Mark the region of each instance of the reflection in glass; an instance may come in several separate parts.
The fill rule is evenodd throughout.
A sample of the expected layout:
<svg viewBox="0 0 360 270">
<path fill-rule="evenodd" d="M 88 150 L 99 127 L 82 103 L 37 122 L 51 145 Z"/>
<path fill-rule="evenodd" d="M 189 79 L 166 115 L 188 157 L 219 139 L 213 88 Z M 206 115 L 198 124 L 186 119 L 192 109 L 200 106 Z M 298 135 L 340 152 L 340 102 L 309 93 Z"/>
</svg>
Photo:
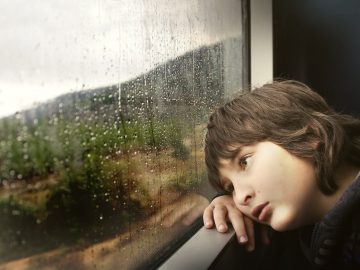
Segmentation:
<svg viewBox="0 0 360 270">
<path fill-rule="evenodd" d="M 240 1 L 184 1 L 170 4 L 166 1 L 104 1 L 95 4 L 75 4 L 67 0 L 61 5 L 54 1 L 35 8 L 27 6 L 8 21 L 6 30 L 0 30 L 2 40 L 14 57 L 23 56 L 30 61 L 19 64 L 7 62 L 5 55 L 0 78 L 1 115 L 0 124 L 0 268 L 9 269 L 92 269 L 114 269 L 147 268 L 173 239 L 179 238 L 202 212 L 207 200 L 201 195 L 206 178 L 203 162 L 202 140 L 208 114 L 214 107 L 247 83 L 244 59 L 244 38 L 242 32 L 242 5 Z M 22 1 L 18 3 L 1 4 L 9 16 Z M 30 26 L 39 30 L 31 40 L 26 31 Z M 71 6 L 73 16 L 60 17 Z M 18 39 L 25 39 L 24 44 L 13 44 Z M 7 37 L 5 31 L 12 31 L 12 38 Z M 56 33 L 45 31 L 52 28 Z"/>
</svg>

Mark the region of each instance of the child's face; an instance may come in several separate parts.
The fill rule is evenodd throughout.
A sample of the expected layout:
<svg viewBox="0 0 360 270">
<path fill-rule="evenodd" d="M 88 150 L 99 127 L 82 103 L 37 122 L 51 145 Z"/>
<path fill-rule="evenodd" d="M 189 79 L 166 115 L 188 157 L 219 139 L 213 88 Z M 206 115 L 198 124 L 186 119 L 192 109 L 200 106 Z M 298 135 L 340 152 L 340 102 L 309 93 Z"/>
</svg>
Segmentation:
<svg viewBox="0 0 360 270">
<path fill-rule="evenodd" d="M 314 169 L 311 163 L 305 160 L 296 157 L 281 147 L 271 142 L 262 142 L 254 145 L 243 147 L 234 160 L 230 160 L 220 159 L 219 173 L 223 186 L 226 190 L 233 190 L 233 195 L 235 203 L 242 213 L 259 222 L 270 225 L 274 229 L 280 231 L 293 229 L 306 224 L 314 222 L 318 218 L 319 210 L 319 200 L 321 193 L 316 184 Z"/>
</svg>

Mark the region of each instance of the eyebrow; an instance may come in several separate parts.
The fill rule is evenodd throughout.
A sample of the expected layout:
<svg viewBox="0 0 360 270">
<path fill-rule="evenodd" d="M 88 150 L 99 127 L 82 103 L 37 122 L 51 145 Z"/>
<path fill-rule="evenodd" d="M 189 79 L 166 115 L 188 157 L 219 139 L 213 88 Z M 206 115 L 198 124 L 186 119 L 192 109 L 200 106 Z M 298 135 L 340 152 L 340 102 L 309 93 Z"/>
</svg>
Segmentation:
<svg viewBox="0 0 360 270">
<path fill-rule="evenodd" d="M 238 156 L 242 154 L 244 147 L 239 147 L 238 149 L 230 150 L 227 151 L 231 153 L 231 156 L 229 153 L 229 157 L 228 157 L 223 158 L 225 157 L 219 158 L 225 160 L 232 162 L 234 162 Z M 223 164 L 220 163 L 220 160 L 218 163 L 218 170 L 223 167 Z M 221 178 L 219 175 L 220 181 L 220 183 L 221 181 L 222 183 Z"/>
<path fill-rule="evenodd" d="M 228 151 L 232 154 L 230 158 L 228 158 L 232 161 L 234 161 L 238 155 L 242 152 L 243 152 L 244 146 L 238 146 L 240 147 L 236 147 L 234 150 L 230 150 Z"/>
<path fill-rule="evenodd" d="M 240 147 L 240 148 L 232 150 L 227 150 L 228 154 L 229 152 L 229 157 L 221 157 L 217 159 L 230 160 L 232 162 L 234 161 L 239 154 L 243 151 L 243 147 Z M 218 161 L 219 167 L 220 168 L 224 166 L 219 162 Z"/>
</svg>

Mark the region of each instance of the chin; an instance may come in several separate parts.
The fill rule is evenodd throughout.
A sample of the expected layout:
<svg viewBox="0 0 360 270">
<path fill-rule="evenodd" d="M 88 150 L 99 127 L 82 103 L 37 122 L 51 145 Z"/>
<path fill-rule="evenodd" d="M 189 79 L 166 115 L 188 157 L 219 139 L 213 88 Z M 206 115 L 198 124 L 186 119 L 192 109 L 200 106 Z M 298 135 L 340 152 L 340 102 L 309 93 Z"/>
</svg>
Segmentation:
<svg viewBox="0 0 360 270">
<path fill-rule="evenodd" d="M 292 229 L 290 228 L 289 227 L 277 224 L 270 224 L 271 228 L 275 230 L 275 231 L 282 232 L 287 231 Z"/>
<path fill-rule="evenodd" d="M 297 228 L 300 226 L 297 226 L 295 220 L 289 217 L 285 218 L 284 217 L 282 218 L 274 216 L 272 216 L 271 221 L 270 219 L 269 225 L 276 231 L 282 232 L 292 230 Z"/>
</svg>

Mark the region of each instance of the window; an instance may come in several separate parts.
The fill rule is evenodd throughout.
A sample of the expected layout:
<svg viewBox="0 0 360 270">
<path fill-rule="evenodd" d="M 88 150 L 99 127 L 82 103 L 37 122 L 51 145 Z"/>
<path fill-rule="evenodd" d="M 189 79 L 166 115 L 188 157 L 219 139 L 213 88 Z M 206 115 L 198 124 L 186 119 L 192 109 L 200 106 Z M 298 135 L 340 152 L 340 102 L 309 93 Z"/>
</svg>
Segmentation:
<svg viewBox="0 0 360 270">
<path fill-rule="evenodd" d="M 0 101 L 0 267 L 15 269 L 28 267 L 38 269 L 49 267 L 85 269 L 145 268 L 175 240 L 188 231 L 188 226 L 197 218 L 206 202 L 202 196 L 206 180 L 202 142 L 208 115 L 212 108 L 247 84 L 246 38 L 242 2 L 238 0 L 155 1 L 137 0 L 59 1 L 31 2 L 20 0 L 0 3 L 2 12 L 0 35 L 1 50 Z M 187 210 L 193 210 L 189 216 Z"/>
</svg>

